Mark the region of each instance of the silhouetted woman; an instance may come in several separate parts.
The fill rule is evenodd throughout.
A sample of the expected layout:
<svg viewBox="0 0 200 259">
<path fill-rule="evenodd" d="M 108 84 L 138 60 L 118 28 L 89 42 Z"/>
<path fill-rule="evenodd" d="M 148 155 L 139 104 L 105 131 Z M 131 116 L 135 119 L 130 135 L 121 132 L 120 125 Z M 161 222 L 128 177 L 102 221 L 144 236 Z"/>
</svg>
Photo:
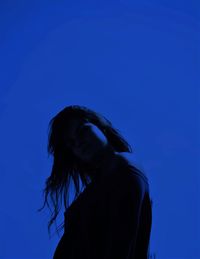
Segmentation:
<svg viewBox="0 0 200 259">
<path fill-rule="evenodd" d="M 49 196 L 54 207 L 54 213 L 48 225 L 48 230 L 60 211 L 59 201 L 64 201 L 65 209 L 64 233 L 61 238 L 56 248 L 53 259 L 145 259 L 149 258 L 149 247 L 152 219 L 152 211 L 148 180 L 145 174 L 138 169 L 133 165 L 120 153 L 125 152 L 132 152 L 131 147 L 112 125 L 111 122 L 102 115 L 84 106 L 73 105 L 65 108 L 52 118 L 49 124 L 50 126 L 48 149 L 48 153 L 53 155 L 54 159 L 51 174 L 47 179 L 44 191 L 45 195 L 45 201 L 43 207 L 47 204 L 49 208 L 48 198 Z M 76 192 L 73 202 L 69 205 L 69 184 L 72 178 Z M 85 189 L 81 192 L 79 183 L 79 178 Z"/>
</svg>

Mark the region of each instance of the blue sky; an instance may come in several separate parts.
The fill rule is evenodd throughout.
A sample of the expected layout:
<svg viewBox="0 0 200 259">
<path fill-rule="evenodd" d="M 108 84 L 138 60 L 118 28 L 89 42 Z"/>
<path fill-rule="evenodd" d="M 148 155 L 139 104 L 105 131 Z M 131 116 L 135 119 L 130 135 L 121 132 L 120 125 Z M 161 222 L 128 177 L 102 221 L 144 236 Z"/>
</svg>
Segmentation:
<svg viewBox="0 0 200 259">
<path fill-rule="evenodd" d="M 42 202 L 41 191 L 50 172 L 52 160 L 47 157 L 46 147 L 47 141 L 47 126 L 50 118 L 65 106 L 72 104 L 85 105 L 104 114 L 132 145 L 134 153 L 127 156 L 145 171 L 150 181 L 151 195 L 153 199 L 153 222 L 151 244 L 151 251 L 157 253 L 157 259 L 195 259 L 200 258 L 199 245 L 200 241 L 199 166 L 199 95 L 197 86 L 199 25 L 199 3 L 195 1 L 157 1 L 83 1 L 51 1 L 40 2 L 14 1 L 1 2 L 0 15 L 0 46 L 1 64 L 0 88 L 1 158 L 0 163 L 1 179 L 0 188 L 1 206 L 0 210 L 1 218 L 0 258 L 9 259 L 25 258 L 36 259 L 42 258 L 50 259 L 60 237 L 55 236 L 49 241 L 47 230 L 48 213 L 35 213 Z M 63 216 L 61 212 L 60 222 Z"/>
</svg>

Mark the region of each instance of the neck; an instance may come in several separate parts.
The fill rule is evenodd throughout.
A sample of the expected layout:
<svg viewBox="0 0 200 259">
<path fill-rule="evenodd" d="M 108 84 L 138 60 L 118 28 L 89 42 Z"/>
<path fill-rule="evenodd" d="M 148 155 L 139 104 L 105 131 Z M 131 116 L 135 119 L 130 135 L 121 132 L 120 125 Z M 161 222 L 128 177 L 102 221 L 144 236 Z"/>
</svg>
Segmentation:
<svg viewBox="0 0 200 259">
<path fill-rule="evenodd" d="M 106 148 L 94 156 L 90 164 L 91 172 L 89 171 L 88 173 L 92 180 L 94 180 L 98 177 L 100 176 L 100 177 L 112 171 L 114 167 L 115 164 L 116 154 L 111 146 L 106 146 Z"/>
</svg>

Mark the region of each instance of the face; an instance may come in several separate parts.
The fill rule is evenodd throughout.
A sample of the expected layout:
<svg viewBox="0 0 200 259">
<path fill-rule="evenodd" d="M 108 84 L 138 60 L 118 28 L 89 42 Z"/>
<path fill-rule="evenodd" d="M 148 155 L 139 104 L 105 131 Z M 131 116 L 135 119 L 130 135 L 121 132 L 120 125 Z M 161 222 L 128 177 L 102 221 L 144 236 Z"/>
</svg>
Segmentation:
<svg viewBox="0 0 200 259">
<path fill-rule="evenodd" d="M 97 126 L 87 121 L 83 121 L 82 119 L 71 119 L 69 125 L 69 126 L 65 132 L 64 141 L 65 144 L 67 148 L 71 149 L 74 154 L 82 160 L 88 162 L 93 158 L 93 156 L 106 147 L 108 144 L 107 138 Z"/>
</svg>

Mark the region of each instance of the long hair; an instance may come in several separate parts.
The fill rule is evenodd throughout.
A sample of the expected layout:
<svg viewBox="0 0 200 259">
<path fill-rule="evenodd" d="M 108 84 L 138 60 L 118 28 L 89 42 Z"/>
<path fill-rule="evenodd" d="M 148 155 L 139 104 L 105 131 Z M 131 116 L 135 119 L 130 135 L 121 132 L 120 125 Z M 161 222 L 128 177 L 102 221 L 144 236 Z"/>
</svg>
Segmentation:
<svg viewBox="0 0 200 259">
<path fill-rule="evenodd" d="M 119 152 L 126 152 L 133 153 L 131 146 L 128 143 L 121 135 L 117 129 L 112 126 L 112 123 L 101 114 L 94 111 L 84 106 L 74 105 L 66 107 L 50 120 L 49 124 L 48 143 L 47 150 L 49 155 L 53 155 L 53 164 L 50 176 L 46 179 L 45 186 L 43 190 L 44 200 L 43 206 L 37 211 L 40 211 L 47 205 L 51 212 L 51 217 L 48 223 L 48 234 L 50 231 L 50 227 L 56 219 L 59 213 L 63 201 L 66 210 L 69 205 L 65 204 L 69 197 L 69 185 L 72 178 L 75 188 L 75 200 L 80 192 L 80 188 L 79 179 L 81 179 L 83 185 L 87 186 L 89 182 L 86 171 L 90 169 L 74 155 L 71 150 L 68 150 L 64 144 L 63 138 L 65 130 L 69 125 L 71 119 L 78 118 L 84 121 L 88 121 L 94 124 L 103 132 L 114 151 Z M 53 212 L 48 201 L 49 197 L 54 208 Z M 58 232 L 58 228 L 56 228 L 57 234 Z"/>
</svg>

